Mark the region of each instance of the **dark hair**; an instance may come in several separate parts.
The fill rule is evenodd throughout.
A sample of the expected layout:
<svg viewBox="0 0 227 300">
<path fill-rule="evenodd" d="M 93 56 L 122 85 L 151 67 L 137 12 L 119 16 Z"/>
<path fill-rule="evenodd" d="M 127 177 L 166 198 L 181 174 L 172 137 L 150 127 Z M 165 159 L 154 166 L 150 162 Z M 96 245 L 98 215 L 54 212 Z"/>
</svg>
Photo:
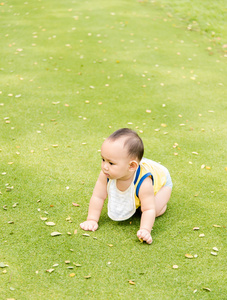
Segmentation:
<svg viewBox="0 0 227 300">
<path fill-rule="evenodd" d="M 108 138 L 109 139 L 113 141 L 117 140 L 119 138 L 125 138 L 124 146 L 126 146 L 128 150 L 128 154 L 131 156 L 138 158 L 139 162 L 142 158 L 144 153 L 144 147 L 142 139 L 139 136 L 136 132 L 128 128 L 123 128 L 121 129 L 120 129 L 111 134 Z"/>
</svg>

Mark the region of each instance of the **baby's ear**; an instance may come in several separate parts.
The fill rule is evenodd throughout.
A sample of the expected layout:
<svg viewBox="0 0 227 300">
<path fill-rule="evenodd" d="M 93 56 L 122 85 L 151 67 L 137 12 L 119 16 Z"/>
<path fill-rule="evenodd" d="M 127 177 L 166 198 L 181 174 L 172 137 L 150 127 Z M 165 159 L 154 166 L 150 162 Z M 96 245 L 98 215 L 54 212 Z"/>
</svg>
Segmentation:
<svg viewBox="0 0 227 300">
<path fill-rule="evenodd" d="M 138 162 L 135 160 L 131 161 L 130 160 L 129 169 L 131 171 L 136 171 L 138 167 Z"/>
</svg>

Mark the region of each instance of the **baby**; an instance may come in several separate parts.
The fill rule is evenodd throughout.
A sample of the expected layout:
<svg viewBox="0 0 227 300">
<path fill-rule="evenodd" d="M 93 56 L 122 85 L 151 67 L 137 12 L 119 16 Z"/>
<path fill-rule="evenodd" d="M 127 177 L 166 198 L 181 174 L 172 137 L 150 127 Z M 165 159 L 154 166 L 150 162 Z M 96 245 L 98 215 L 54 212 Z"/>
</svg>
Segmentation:
<svg viewBox="0 0 227 300">
<path fill-rule="evenodd" d="M 98 223 L 105 199 L 108 197 L 108 215 L 112 220 L 121 221 L 128 219 L 135 213 L 137 208 L 141 206 L 141 215 L 140 228 L 137 233 L 137 236 L 140 240 L 150 244 L 152 243 L 151 231 L 156 217 L 160 216 L 166 211 L 167 205 L 171 195 L 172 187 L 172 183 L 170 175 L 167 169 L 158 163 L 148 159 L 143 158 L 144 150 L 143 142 L 136 132 L 127 128 L 123 128 L 116 131 L 107 138 L 102 145 L 101 150 L 101 157 L 102 159 L 101 170 L 90 201 L 87 220 L 79 225 L 84 230 L 94 231 L 98 229 Z"/>
</svg>

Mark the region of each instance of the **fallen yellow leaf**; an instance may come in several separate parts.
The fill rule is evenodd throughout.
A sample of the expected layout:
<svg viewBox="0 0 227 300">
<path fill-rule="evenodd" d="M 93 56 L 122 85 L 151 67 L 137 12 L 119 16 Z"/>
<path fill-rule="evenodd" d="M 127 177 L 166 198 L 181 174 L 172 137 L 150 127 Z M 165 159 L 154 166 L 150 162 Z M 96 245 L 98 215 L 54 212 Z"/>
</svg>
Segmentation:
<svg viewBox="0 0 227 300">
<path fill-rule="evenodd" d="M 203 290 L 205 290 L 209 292 L 211 292 L 211 289 L 207 288 L 208 287 L 203 287 Z"/>
<path fill-rule="evenodd" d="M 51 235 L 52 236 L 54 237 L 55 236 L 61 235 L 63 233 L 56 232 L 52 232 Z"/>
<path fill-rule="evenodd" d="M 83 236 L 88 237 L 91 235 L 85 233 L 84 235 L 83 233 Z"/>
<path fill-rule="evenodd" d="M 53 269 L 50 269 L 46 270 L 46 272 L 51 273 L 55 270 Z"/>
<path fill-rule="evenodd" d="M 81 267 L 83 265 L 79 264 L 73 263 L 76 267 Z"/>
<path fill-rule="evenodd" d="M 193 255 L 189 254 L 185 254 L 185 257 L 191 259 L 193 258 Z"/>
<path fill-rule="evenodd" d="M 199 230 L 199 227 L 194 227 L 193 230 Z"/>
</svg>

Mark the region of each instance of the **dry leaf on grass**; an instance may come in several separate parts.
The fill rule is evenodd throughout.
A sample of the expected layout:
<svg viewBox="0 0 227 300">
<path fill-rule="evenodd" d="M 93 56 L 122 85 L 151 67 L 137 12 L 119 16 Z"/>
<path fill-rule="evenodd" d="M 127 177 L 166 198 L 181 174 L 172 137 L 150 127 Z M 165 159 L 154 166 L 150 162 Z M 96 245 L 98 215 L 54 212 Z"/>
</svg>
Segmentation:
<svg viewBox="0 0 227 300">
<path fill-rule="evenodd" d="M 53 267 L 56 267 L 60 265 L 56 263 L 56 264 L 53 265 Z"/>
<path fill-rule="evenodd" d="M 76 267 L 81 267 L 83 265 L 79 264 L 73 263 Z"/>
<path fill-rule="evenodd" d="M 193 230 L 199 230 L 199 227 L 194 227 Z"/>
<path fill-rule="evenodd" d="M 205 290 L 209 292 L 211 292 L 211 289 L 207 288 L 208 287 L 203 287 L 203 290 Z"/>
<path fill-rule="evenodd" d="M 55 270 L 53 269 L 50 269 L 46 270 L 46 272 L 51 273 Z"/>
<path fill-rule="evenodd" d="M 44 223 L 48 226 L 54 226 L 57 225 L 53 222 L 46 222 Z"/>
<path fill-rule="evenodd" d="M 0 268 L 4 268 L 8 266 L 6 265 L 2 262 L 0 262 Z"/>
<path fill-rule="evenodd" d="M 185 254 L 185 257 L 191 259 L 194 257 L 193 255 L 189 254 Z"/>
<path fill-rule="evenodd" d="M 51 235 L 52 237 L 61 235 L 63 233 L 57 232 L 52 232 Z"/>
</svg>

